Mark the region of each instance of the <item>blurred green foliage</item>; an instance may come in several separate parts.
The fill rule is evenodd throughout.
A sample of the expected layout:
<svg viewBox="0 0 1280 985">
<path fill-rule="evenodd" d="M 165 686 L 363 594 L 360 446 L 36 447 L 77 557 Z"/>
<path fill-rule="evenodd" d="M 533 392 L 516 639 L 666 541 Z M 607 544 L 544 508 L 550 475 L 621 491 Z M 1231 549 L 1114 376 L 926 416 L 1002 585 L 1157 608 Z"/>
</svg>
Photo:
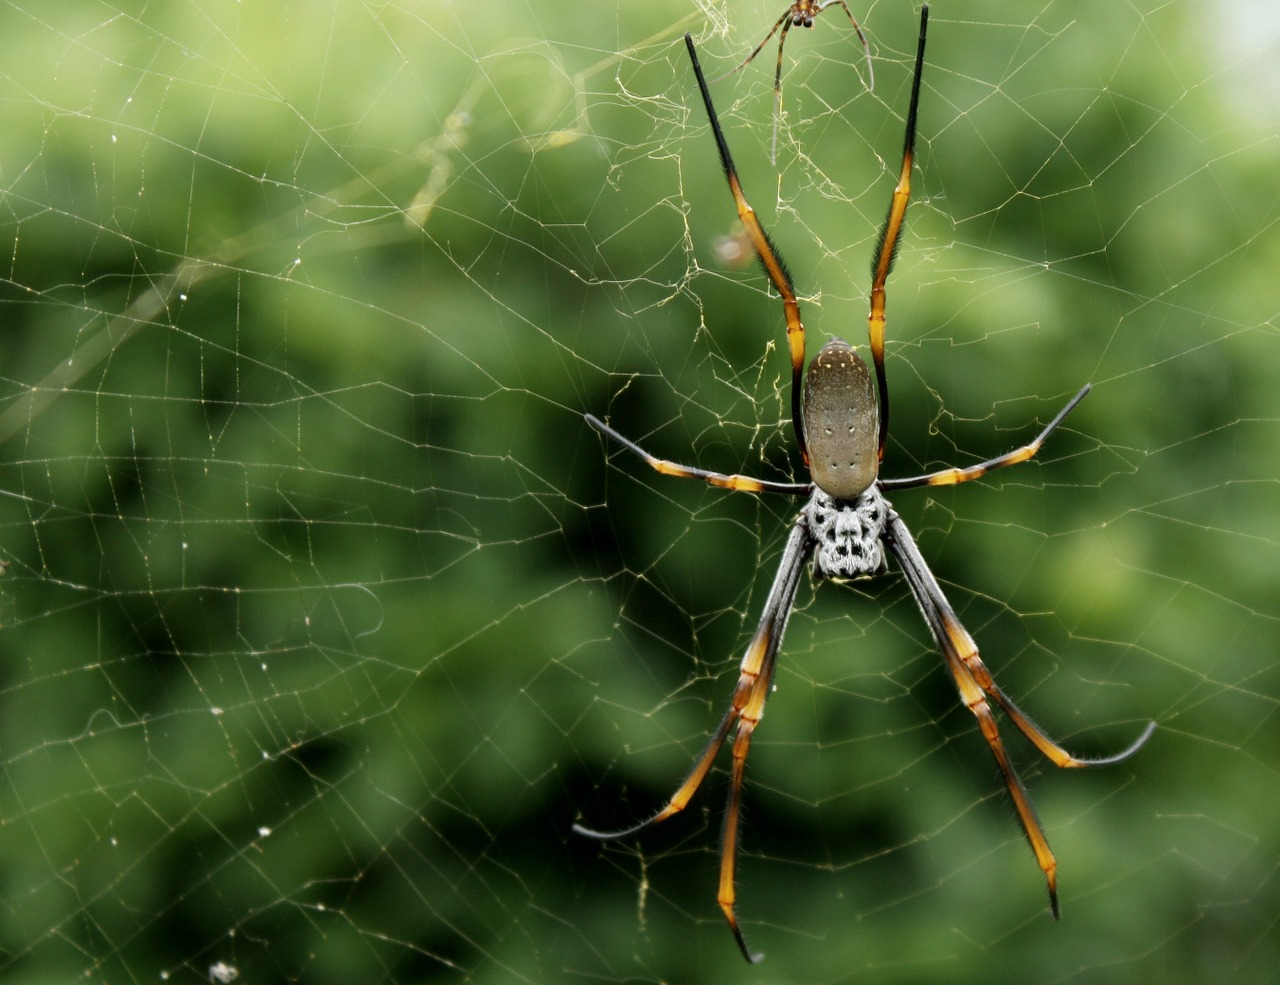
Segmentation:
<svg viewBox="0 0 1280 985">
<path fill-rule="evenodd" d="M 5 981 L 436 981 L 1274 982 L 1280 897 L 1278 498 L 1275 163 L 1280 144 L 1274 19 L 1206 32 L 1206 11 L 1189 3 L 935 4 L 909 227 L 889 289 L 890 475 L 976 461 L 1020 442 L 1086 380 L 1096 389 L 1036 462 L 957 490 L 903 492 L 899 508 L 1006 690 L 1073 750 L 1109 751 L 1154 717 L 1161 731 L 1135 761 L 1106 771 L 1056 774 L 1016 747 L 1061 866 L 1063 922 L 1048 919 L 1041 884 L 971 716 L 960 706 L 901 579 L 800 591 L 767 721 L 753 743 L 739 913 L 766 963 L 745 969 L 714 904 L 721 772 L 683 816 L 616 846 L 572 838 L 572 820 L 625 824 L 662 803 L 720 716 L 794 506 L 662 479 L 596 437 L 580 416 L 593 411 L 658 453 L 707 468 L 793 478 L 780 310 L 754 266 L 724 267 L 715 251 L 734 217 L 678 38 L 693 29 L 712 73 L 730 68 L 778 15 L 767 5 L 313 4 L 18 2 L 0 11 L 7 52 L 0 83 L 3 354 L 0 358 L 0 963 Z M 868 262 L 898 164 L 918 9 L 879 3 L 857 12 L 877 61 L 874 93 L 859 78 L 861 52 L 838 15 L 788 41 L 787 113 L 777 171 L 768 166 L 772 58 L 713 87 L 748 192 L 795 272 L 813 347 L 832 333 L 862 340 Z"/>
</svg>

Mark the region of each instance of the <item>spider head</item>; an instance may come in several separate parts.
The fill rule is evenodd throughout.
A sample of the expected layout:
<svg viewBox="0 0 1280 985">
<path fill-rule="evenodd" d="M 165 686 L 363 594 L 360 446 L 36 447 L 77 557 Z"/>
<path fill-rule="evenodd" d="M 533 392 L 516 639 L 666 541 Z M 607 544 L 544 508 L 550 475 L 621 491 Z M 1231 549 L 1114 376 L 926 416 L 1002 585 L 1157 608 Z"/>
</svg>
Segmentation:
<svg viewBox="0 0 1280 985">
<path fill-rule="evenodd" d="M 802 416 L 810 461 L 810 474 L 815 485 L 834 500 L 854 500 L 875 482 L 879 469 L 878 450 L 879 410 L 871 375 L 865 362 L 849 344 L 838 338 L 831 338 L 810 363 L 806 377 Z"/>
</svg>

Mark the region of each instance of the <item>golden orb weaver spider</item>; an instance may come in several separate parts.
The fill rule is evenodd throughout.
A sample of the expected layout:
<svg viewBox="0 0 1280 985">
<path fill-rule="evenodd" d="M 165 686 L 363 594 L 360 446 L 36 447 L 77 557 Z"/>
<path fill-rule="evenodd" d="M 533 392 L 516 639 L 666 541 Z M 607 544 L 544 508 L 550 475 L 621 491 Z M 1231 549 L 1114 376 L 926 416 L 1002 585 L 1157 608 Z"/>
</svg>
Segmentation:
<svg viewBox="0 0 1280 985">
<path fill-rule="evenodd" d="M 855 31 L 864 51 L 867 69 L 867 87 L 869 91 L 874 89 L 874 71 L 867 39 L 845 0 L 795 0 L 778 19 L 765 37 L 744 60 L 728 72 L 713 81 L 717 82 L 734 74 L 750 64 L 774 35 L 781 28 L 778 47 L 774 85 L 774 110 L 771 152 L 771 163 L 776 164 L 778 130 L 781 111 L 781 84 L 783 51 L 788 32 L 793 27 L 812 29 L 815 18 L 831 6 L 838 4 L 843 9 Z"/>
<path fill-rule="evenodd" d="M 1029 444 L 984 462 L 908 478 L 888 479 L 878 476 L 887 436 L 888 397 L 884 366 L 885 283 L 891 269 L 908 202 L 928 17 L 927 4 L 922 13 L 900 174 L 873 259 L 869 338 L 878 391 L 873 392 L 867 365 L 848 343 L 832 338 L 811 362 L 801 390 L 806 340 L 791 277 L 743 193 L 690 36 L 684 36 L 731 193 L 767 275 L 783 300 L 792 366 L 791 411 L 797 444 L 812 481 L 783 483 L 702 470 L 655 457 L 592 415 L 585 418 L 593 427 L 638 456 L 661 474 L 699 479 L 723 489 L 808 496 L 790 532 L 758 626 L 744 656 L 729 708 L 684 781 L 658 813 L 629 828 L 605 832 L 574 824 L 575 833 L 604 841 L 628 836 L 681 812 L 700 786 L 735 726 L 730 784 L 722 838 L 718 903 L 746 960 L 753 963 L 761 959 L 749 949 L 736 915 L 735 866 L 743 776 L 751 738 L 771 689 L 778 654 L 805 563 L 811 559 L 814 579 L 868 577 L 887 572 L 884 547 L 894 556 L 955 681 L 963 702 L 978 720 L 1047 885 L 1053 916 L 1059 916 L 1055 859 L 1026 790 L 1006 752 L 989 698 L 1056 767 L 1069 768 L 1114 764 L 1132 756 L 1154 732 L 1152 721 L 1126 750 L 1106 758 L 1084 759 L 1071 755 L 1026 716 L 994 681 L 968 631 L 963 627 L 905 525 L 884 496 L 886 490 L 962 483 L 1029 459 L 1091 389 L 1086 384 Z"/>
</svg>

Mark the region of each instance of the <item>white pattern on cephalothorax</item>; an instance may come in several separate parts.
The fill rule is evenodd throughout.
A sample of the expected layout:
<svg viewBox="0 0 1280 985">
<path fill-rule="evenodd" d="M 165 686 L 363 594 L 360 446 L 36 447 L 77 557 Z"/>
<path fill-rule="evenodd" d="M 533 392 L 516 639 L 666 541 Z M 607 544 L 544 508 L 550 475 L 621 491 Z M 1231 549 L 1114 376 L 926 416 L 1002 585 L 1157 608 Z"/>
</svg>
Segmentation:
<svg viewBox="0 0 1280 985">
<path fill-rule="evenodd" d="M 837 500 L 816 488 L 802 511 L 809 534 L 816 544 L 813 560 L 813 575 L 819 578 L 848 579 L 871 576 L 883 573 L 886 569 L 882 538 L 886 526 L 889 504 L 874 484 L 850 502 Z"/>
</svg>

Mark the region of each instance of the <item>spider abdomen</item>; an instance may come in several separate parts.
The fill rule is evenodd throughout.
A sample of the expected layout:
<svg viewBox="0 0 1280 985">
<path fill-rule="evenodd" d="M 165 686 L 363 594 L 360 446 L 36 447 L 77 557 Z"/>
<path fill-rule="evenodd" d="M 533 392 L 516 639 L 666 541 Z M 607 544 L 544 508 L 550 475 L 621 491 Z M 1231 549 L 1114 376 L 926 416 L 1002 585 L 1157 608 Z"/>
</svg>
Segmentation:
<svg viewBox="0 0 1280 985">
<path fill-rule="evenodd" d="M 851 579 L 882 574 L 886 569 L 882 539 L 888 516 L 888 503 L 874 484 L 853 500 L 838 501 L 816 488 L 802 511 L 809 535 L 815 543 L 813 558 L 813 575 L 818 578 Z"/>
<path fill-rule="evenodd" d="M 803 424 L 808 446 L 810 476 L 815 485 L 833 499 L 852 501 L 871 487 L 878 475 L 879 461 L 878 449 L 879 409 L 870 373 L 865 362 L 849 344 L 838 338 L 831 338 L 811 361 L 807 372 L 803 404 Z"/>
</svg>

